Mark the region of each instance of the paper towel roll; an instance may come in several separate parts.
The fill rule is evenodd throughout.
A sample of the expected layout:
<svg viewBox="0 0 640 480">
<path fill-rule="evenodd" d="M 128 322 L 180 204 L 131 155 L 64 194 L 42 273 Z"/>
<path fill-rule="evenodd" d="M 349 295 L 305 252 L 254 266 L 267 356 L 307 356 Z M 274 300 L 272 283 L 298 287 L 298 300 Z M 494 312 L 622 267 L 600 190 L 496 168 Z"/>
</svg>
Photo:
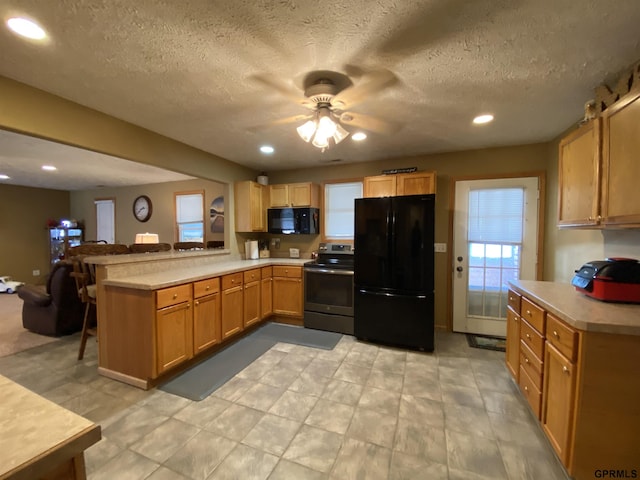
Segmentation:
<svg viewBox="0 0 640 480">
<path fill-rule="evenodd" d="M 246 241 L 245 244 L 245 258 L 248 259 L 259 259 L 259 254 L 258 241 L 256 240 L 252 240 L 250 241 Z"/>
</svg>

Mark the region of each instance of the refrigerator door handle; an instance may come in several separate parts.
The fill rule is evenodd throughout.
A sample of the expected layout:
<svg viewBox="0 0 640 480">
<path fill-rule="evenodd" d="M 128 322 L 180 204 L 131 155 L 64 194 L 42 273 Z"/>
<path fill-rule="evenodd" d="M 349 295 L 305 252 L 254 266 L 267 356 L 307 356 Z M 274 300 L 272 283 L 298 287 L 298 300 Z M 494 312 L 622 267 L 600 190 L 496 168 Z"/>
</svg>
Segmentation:
<svg viewBox="0 0 640 480">
<path fill-rule="evenodd" d="M 416 299 L 425 299 L 428 297 L 425 295 L 401 294 L 395 294 L 387 292 L 374 291 L 361 288 L 359 288 L 358 293 L 369 295 L 379 296 L 392 297 L 408 297 Z"/>
</svg>

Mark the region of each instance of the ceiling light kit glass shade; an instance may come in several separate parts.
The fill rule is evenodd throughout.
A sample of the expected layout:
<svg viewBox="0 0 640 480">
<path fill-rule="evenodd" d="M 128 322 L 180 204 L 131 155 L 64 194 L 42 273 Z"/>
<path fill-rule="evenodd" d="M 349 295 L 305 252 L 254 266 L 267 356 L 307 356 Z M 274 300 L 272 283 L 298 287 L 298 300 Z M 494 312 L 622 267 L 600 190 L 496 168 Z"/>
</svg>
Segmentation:
<svg viewBox="0 0 640 480">
<path fill-rule="evenodd" d="M 323 150 L 329 147 L 329 140 L 332 138 L 336 145 L 346 138 L 350 134 L 345 130 L 334 116 L 328 106 L 320 106 L 316 114 L 316 118 L 308 121 L 301 126 L 297 127 L 297 131 L 300 137 L 307 143 L 311 141 L 312 145 Z"/>
</svg>

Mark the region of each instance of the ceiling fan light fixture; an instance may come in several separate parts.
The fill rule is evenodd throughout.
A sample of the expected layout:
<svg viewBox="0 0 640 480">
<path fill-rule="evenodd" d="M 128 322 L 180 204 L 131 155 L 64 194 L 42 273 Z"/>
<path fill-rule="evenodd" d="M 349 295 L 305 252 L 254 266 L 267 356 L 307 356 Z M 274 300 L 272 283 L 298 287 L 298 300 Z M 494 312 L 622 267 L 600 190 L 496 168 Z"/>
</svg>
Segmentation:
<svg viewBox="0 0 640 480">
<path fill-rule="evenodd" d="M 342 127 L 338 122 L 336 125 L 336 130 L 334 134 L 333 133 L 333 137 L 335 144 L 339 143 L 343 140 L 349 135 L 349 132 Z"/>
<path fill-rule="evenodd" d="M 322 131 L 318 130 L 315 135 L 312 142 L 312 145 L 318 148 L 325 149 L 329 147 L 328 138 L 322 135 Z"/>
<path fill-rule="evenodd" d="M 316 130 L 316 123 L 314 120 L 310 120 L 300 126 L 296 128 L 299 135 L 304 141 L 308 143 L 313 137 Z"/>
</svg>

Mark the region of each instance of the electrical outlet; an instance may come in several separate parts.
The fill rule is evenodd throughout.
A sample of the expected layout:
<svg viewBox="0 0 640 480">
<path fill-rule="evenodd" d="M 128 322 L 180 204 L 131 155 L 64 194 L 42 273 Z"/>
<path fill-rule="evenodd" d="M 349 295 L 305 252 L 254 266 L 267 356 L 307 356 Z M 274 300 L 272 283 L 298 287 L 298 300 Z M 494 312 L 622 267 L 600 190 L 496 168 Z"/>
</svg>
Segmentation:
<svg viewBox="0 0 640 480">
<path fill-rule="evenodd" d="M 36 276 L 40 276 L 40 271 L 39 269 L 35 269 L 32 271 L 32 275 L 35 277 Z"/>
<path fill-rule="evenodd" d="M 434 246 L 434 251 L 440 253 L 446 253 L 447 249 L 446 247 L 447 247 L 446 243 L 435 243 Z"/>
</svg>

